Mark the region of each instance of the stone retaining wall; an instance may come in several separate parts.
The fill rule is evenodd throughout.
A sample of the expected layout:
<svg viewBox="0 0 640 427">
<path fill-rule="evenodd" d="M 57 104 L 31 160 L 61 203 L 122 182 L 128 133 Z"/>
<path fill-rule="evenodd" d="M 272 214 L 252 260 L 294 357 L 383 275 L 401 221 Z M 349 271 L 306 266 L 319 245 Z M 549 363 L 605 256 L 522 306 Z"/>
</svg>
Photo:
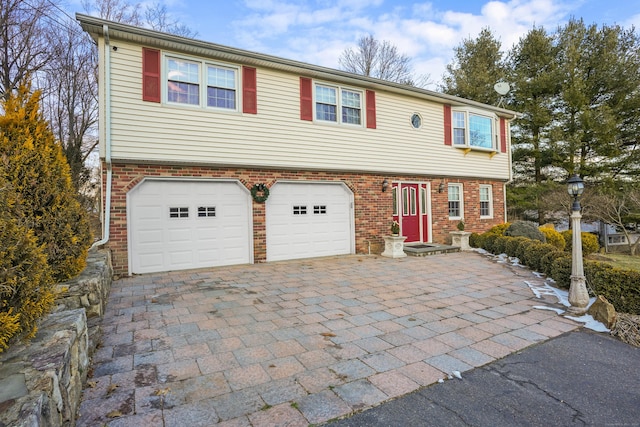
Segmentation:
<svg viewBox="0 0 640 427">
<path fill-rule="evenodd" d="M 44 426 L 74 426 L 80 401 L 83 384 L 86 379 L 91 355 L 95 345 L 90 344 L 90 334 L 88 325 L 97 324 L 104 311 L 111 284 L 111 271 L 109 251 L 94 251 L 89 254 L 86 268 L 81 275 L 71 281 L 58 285 L 63 292 L 54 313 L 45 318 L 39 326 L 37 336 L 27 344 L 18 343 L 0 355 L 0 427 L 11 426 L 39 427 Z M 94 336 L 97 332 L 97 326 L 93 331 Z"/>
</svg>

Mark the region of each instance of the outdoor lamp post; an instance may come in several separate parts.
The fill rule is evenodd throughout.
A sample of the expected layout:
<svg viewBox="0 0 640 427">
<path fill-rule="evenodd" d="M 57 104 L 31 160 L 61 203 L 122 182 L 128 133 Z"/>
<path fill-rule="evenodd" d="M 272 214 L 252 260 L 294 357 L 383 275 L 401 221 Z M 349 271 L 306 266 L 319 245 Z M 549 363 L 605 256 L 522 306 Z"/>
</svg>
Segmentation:
<svg viewBox="0 0 640 427">
<path fill-rule="evenodd" d="M 581 208 L 579 198 L 582 194 L 584 190 L 584 181 L 575 173 L 567 182 L 568 188 L 568 192 L 574 199 L 572 207 L 571 219 L 572 235 L 572 268 L 571 281 L 569 293 L 569 300 L 570 306 L 568 310 L 571 314 L 581 315 L 585 313 L 589 300 L 589 296 L 586 287 L 586 283 L 583 266 L 581 228 Z"/>
</svg>

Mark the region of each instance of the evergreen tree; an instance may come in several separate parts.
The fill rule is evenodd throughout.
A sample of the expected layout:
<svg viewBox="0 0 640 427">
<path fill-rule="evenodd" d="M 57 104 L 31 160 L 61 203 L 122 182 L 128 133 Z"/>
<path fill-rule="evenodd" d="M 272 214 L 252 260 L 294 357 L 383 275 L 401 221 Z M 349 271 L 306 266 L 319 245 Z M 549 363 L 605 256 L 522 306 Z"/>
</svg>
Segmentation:
<svg viewBox="0 0 640 427">
<path fill-rule="evenodd" d="M 492 105 L 497 105 L 501 97 L 494 91 L 494 84 L 506 78 L 506 69 L 501 50 L 501 43 L 495 37 L 489 28 L 483 28 L 475 40 L 470 38 L 463 41 L 461 45 L 454 49 L 454 62 L 447 65 L 441 89 L 445 93 Z"/>
<path fill-rule="evenodd" d="M 80 272 L 85 265 L 86 255 L 91 239 L 87 216 L 76 197 L 76 191 L 71 181 L 69 167 L 61 147 L 56 142 L 54 136 L 40 111 L 38 90 L 31 95 L 29 85 L 22 84 L 2 105 L 4 115 L 0 117 L 0 158 L 3 164 L 3 174 L 6 181 L 19 196 L 23 207 L 25 226 L 32 231 L 47 258 L 47 263 L 52 267 L 53 280 L 64 281 Z"/>
<path fill-rule="evenodd" d="M 560 90 L 556 51 L 552 37 L 542 28 L 534 28 L 528 32 L 510 52 L 508 61 L 509 75 L 508 79 L 512 89 L 509 95 L 509 107 L 522 113 L 512 127 L 512 154 L 515 180 L 508 190 L 508 197 L 511 203 L 519 200 L 520 215 L 526 210 L 537 211 L 537 218 L 526 219 L 537 219 L 541 224 L 545 222 L 546 205 L 542 201 L 542 196 L 547 190 L 545 168 L 552 166 L 557 159 L 549 133 L 553 122 L 554 102 Z"/>
<path fill-rule="evenodd" d="M 633 30 L 625 30 L 618 26 L 603 26 L 599 30 L 596 25 L 585 26 L 583 20 L 573 20 L 558 31 L 557 38 L 562 87 L 556 106 L 557 114 L 555 118 L 552 136 L 557 142 L 557 152 L 563 156 L 557 165 L 567 171 L 569 175 L 576 173 L 596 181 L 637 173 L 638 167 L 632 160 L 637 160 L 638 143 L 637 136 L 639 115 L 640 57 L 640 43 Z"/>
</svg>

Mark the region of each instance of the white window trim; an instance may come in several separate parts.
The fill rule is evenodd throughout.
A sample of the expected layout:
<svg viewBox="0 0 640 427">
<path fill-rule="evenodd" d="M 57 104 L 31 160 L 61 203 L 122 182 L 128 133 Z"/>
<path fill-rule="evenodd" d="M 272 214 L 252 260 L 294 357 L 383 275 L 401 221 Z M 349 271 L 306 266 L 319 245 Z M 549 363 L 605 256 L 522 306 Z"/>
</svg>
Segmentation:
<svg viewBox="0 0 640 427">
<path fill-rule="evenodd" d="M 479 203 L 482 202 L 480 195 L 481 189 L 485 188 L 489 189 L 488 190 L 489 201 L 488 199 L 489 206 L 489 215 L 480 215 L 481 220 L 482 219 L 492 219 L 494 214 L 493 203 L 493 191 L 492 193 L 493 188 L 492 185 L 486 184 L 481 184 L 479 187 Z M 480 209 L 480 213 L 482 212 Z"/>
<path fill-rule="evenodd" d="M 447 189 L 447 195 L 449 193 L 448 189 L 455 186 L 459 188 L 459 194 L 460 198 L 459 200 L 460 206 L 459 211 L 460 215 L 458 216 L 449 216 L 450 221 L 451 220 L 460 220 L 464 218 L 464 201 L 463 184 L 461 183 L 449 183 Z M 448 207 L 449 200 L 448 196 L 447 197 L 447 212 L 449 212 L 449 205 Z"/>
<path fill-rule="evenodd" d="M 163 52 L 161 65 L 162 73 L 162 98 L 163 104 L 174 106 L 189 108 L 197 108 L 222 112 L 237 113 L 242 111 L 241 81 L 242 75 L 240 66 L 224 63 L 200 59 L 188 56 Z M 199 78 L 199 105 L 174 102 L 168 101 L 168 91 L 167 87 L 169 79 L 168 72 L 168 60 L 170 59 L 186 61 L 198 64 Z M 236 75 L 235 84 L 235 109 L 207 106 L 207 66 L 211 66 L 230 69 L 234 70 Z"/>
<path fill-rule="evenodd" d="M 456 148 L 461 148 L 465 149 L 482 151 L 495 153 L 499 151 L 499 119 L 497 115 L 484 111 L 471 108 L 452 108 L 451 113 L 451 136 L 452 146 Z M 489 148 L 470 145 L 470 130 L 469 119 L 470 115 L 478 116 L 490 119 L 491 121 L 492 148 Z M 465 131 L 465 144 L 456 144 L 454 133 L 454 113 L 464 113 Z"/>
<path fill-rule="evenodd" d="M 364 128 L 366 121 L 366 96 L 365 91 L 351 87 L 337 85 L 320 81 L 313 81 L 313 97 L 312 101 L 313 105 L 313 121 L 319 123 L 334 125 L 350 126 L 356 128 Z M 336 90 L 336 109 L 337 107 L 336 116 L 336 121 L 317 119 L 317 103 L 316 90 L 317 86 L 323 86 L 328 88 L 332 88 Z M 360 94 L 360 124 L 347 123 L 342 121 L 342 90 L 345 90 L 358 93 Z"/>
</svg>

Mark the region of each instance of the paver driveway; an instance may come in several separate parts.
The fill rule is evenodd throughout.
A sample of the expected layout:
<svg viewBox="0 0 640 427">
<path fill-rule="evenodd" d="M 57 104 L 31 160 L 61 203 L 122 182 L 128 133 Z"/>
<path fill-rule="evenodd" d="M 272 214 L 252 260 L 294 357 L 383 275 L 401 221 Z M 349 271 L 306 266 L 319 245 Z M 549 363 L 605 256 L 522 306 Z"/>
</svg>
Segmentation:
<svg viewBox="0 0 640 427">
<path fill-rule="evenodd" d="M 388 259 L 377 256 L 351 256 L 228 267 L 125 278 L 113 283 L 105 317 L 103 342 L 93 360 L 92 375 L 84 392 L 78 426 L 143 426 L 304 426 L 316 424 L 376 405 L 447 377 L 453 370 L 463 372 L 579 326 L 551 311 L 532 309 L 542 302 L 533 296 L 525 281 L 542 282 L 526 269 L 499 264 L 477 253 L 459 253 L 421 258 Z"/>
</svg>

